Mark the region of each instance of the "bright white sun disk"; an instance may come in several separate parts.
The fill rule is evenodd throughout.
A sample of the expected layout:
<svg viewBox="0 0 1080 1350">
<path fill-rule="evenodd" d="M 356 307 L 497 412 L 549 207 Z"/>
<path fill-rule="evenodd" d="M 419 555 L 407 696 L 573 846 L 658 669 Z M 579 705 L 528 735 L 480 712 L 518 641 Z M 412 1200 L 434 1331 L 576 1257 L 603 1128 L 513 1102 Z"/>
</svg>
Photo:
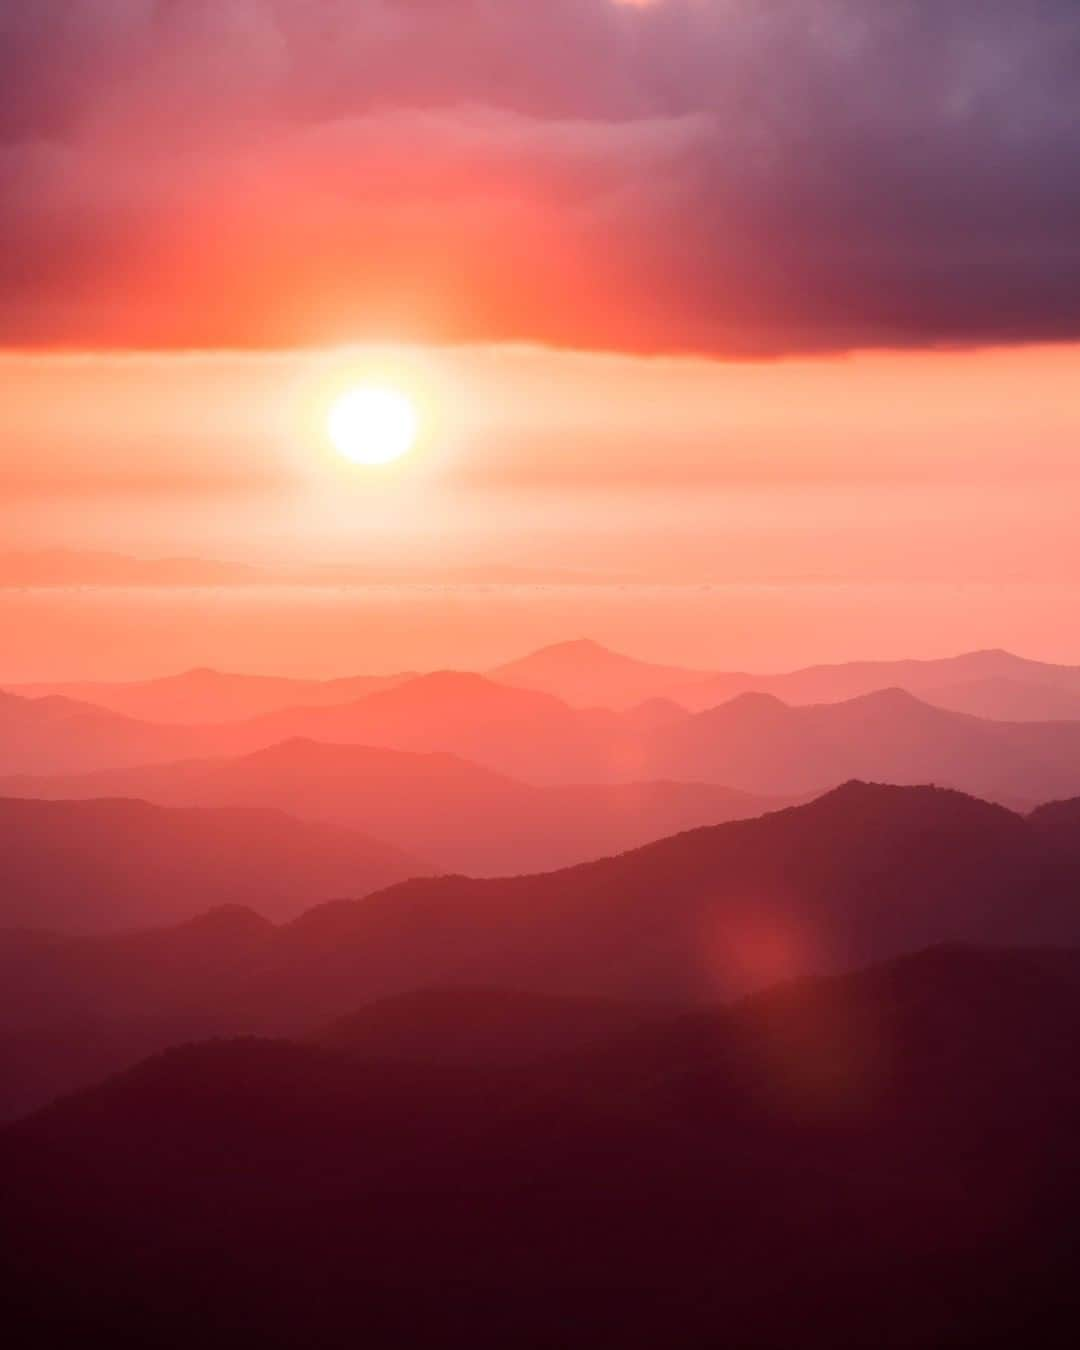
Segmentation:
<svg viewBox="0 0 1080 1350">
<path fill-rule="evenodd" d="M 368 465 L 382 465 L 393 461 L 408 453 L 415 443 L 419 428 L 419 419 L 415 408 L 408 398 L 398 390 L 384 387 L 366 386 L 356 388 L 342 395 L 330 408 L 327 425 L 330 439 L 341 454 L 356 463 Z"/>
</svg>

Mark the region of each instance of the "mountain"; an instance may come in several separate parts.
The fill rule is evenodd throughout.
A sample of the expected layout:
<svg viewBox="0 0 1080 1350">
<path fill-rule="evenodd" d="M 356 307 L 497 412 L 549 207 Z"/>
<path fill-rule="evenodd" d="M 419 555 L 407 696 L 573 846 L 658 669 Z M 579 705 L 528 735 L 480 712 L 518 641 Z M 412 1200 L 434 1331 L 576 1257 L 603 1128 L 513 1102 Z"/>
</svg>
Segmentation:
<svg viewBox="0 0 1080 1350">
<path fill-rule="evenodd" d="M 540 787 L 522 783 L 446 753 L 429 754 L 295 740 L 234 759 L 191 761 L 82 775 L 0 779 L 0 793 L 45 798 L 134 797 L 172 806 L 261 806 L 282 809 L 298 817 L 360 829 L 449 868 L 482 875 L 542 871 L 622 851 L 684 829 L 753 815 L 787 804 L 780 798 L 755 797 L 712 784 L 656 783 Z"/>
<path fill-rule="evenodd" d="M 505 719 L 515 711 L 525 718 L 545 705 L 500 697 L 494 687 L 548 696 L 563 705 L 561 741 L 567 741 L 568 709 L 578 709 L 576 740 L 592 741 L 677 720 L 684 711 L 704 711 L 747 693 L 766 693 L 795 706 L 846 701 L 888 688 L 902 688 L 937 706 L 1003 721 L 1073 720 L 1080 717 L 1080 668 L 1032 661 L 1001 651 L 976 652 L 941 660 L 849 663 L 811 667 L 782 674 L 710 673 L 633 659 L 585 639 L 552 645 L 479 676 L 461 672 L 407 673 L 321 680 L 249 675 L 198 669 L 156 679 L 127 682 L 76 682 L 8 686 L 8 693 L 39 702 L 46 699 L 70 700 L 155 725 L 190 725 L 205 748 L 249 747 L 301 735 L 319 739 L 359 739 L 354 726 L 365 719 L 362 713 L 307 725 L 308 710 L 363 703 L 367 696 L 415 685 L 400 707 L 417 704 L 422 724 L 444 711 Z M 271 731 L 261 739 L 258 728 L 222 747 L 213 737 L 214 724 L 269 718 Z M 574 753 L 596 768 L 606 752 L 576 744 Z M 400 748 L 451 748 L 430 743 L 405 745 L 399 732 L 394 742 Z M 599 709 L 627 714 L 623 721 L 602 718 Z M 398 705 L 390 700 L 385 709 L 392 722 Z M 551 703 L 546 705 L 547 720 L 555 718 Z M 549 764 L 541 776 L 556 776 Z"/>
<path fill-rule="evenodd" d="M 370 1060 L 482 1067 L 535 1063 L 551 1057 L 577 1053 L 629 1037 L 635 1031 L 658 1021 L 662 1015 L 654 1005 L 636 1005 L 595 998 L 569 998 L 492 989 L 429 989 L 382 999 L 318 1030 L 307 1038 L 309 1043 Z"/>
<path fill-rule="evenodd" d="M 677 690 L 684 686 L 695 686 L 707 677 L 704 672 L 641 661 L 615 652 L 587 638 L 550 645 L 519 659 L 497 667 L 488 672 L 490 678 L 503 684 L 553 695 L 575 707 L 599 707 L 627 709 L 645 701 L 660 698 L 677 699 Z"/>
<path fill-rule="evenodd" d="M 740 671 L 707 672 L 637 660 L 585 639 L 555 644 L 488 672 L 493 680 L 554 695 L 574 706 L 626 709 L 650 699 L 667 699 L 691 711 L 702 711 L 747 693 L 768 693 L 793 706 L 846 701 L 884 689 L 899 688 L 925 696 L 928 702 L 1002 720 L 1067 720 L 1079 715 L 1071 694 L 1080 699 L 1080 668 L 1030 660 L 1002 650 L 977 651 L 943 659 L 853 662 L 817 665 L 777 674 Z"/>
<path fill-rule="evenodd" d="M 432 868 L 396 849 L 354 831 L 296 820 L 278 811 L 244 808 L 172 809 L 129 800 L 48 801 L 0 799 L 0 928 L 27 927 L 82 932 L 101 932 L 172 923 L 202 908 L 228 903 L 251 904 L 273 919 L 288 919 L 320 897 L 357 896 Z"/>
<path fill-rule="evenodd" d="M 156 759 L 170 759 L 191 753 L 191 741 L 184 729 L 152 725 L 84 703 L 60 697 L 26 698 L 0 692 L 0 763 L 5 773 L 74 773 L 106 767 L 134 765 Z"/>
<path fill-rule="evenodd" d="M 1080 720 L 1080 683 L 1073 689 L 1000 676 L 949 685 L 924 691 L 923 698 L 932 705 L 994 720 L 1019 722 L 1024 721 L 1061 721 Z"/>
<path fill-rule="evenodd" d="M 638 752 L 637 731 L 611 712 L 578 712 L 550 695 L 510 688 L 479 675 L 448 671 L 422 676 L 341 707 L 287 709 L 232 728 L 224 743 L 233 751 L 251 750 L 296 738 L 425 752 L 445 750 L 512 776 L 538 782 L 588 782 L 640 776 L 617 771 L 621 763 L 631 764 Z"/>
<path fill-rule="evenodd" d="M 1044 838 L 1053 839 L 1065 846 L 1069 846 L 1080 831 L 1080 797 L 1047 803 L 1030 812 L 1028 816 L 1029 825 L 1040 832 Z"/>
<path fill-rule="evenodd" d="M 843 702 L 793 707 L 768 694 L 744 694 L 727 703 L 664 727 L 650 740 L 649 775 L 691 781 L 719 781 L 742 790 L 767 794 L 807 792 L 855 777 L 904 784 L 934 782 L 999 801 L 1038 801 L 1080 792 L 1080 723 L 1008 723 L 991 721 L 933 707 L 901 689 L 887 689 Z"/>
<path fill-rule="evenodd" d="M 416 753 L 455 755 L 481 768 L 534 785 L 673 783 L 722 785 L 742 793 L 791 799 L 826 789 L 853 777 L 900 783 L 936 782 L 1006 803 L 1022 805 L 1080 793 L 1080 722 L 1001 722 L 936 708 L 901 689 L 887 689 L 838 703 L 791 707 L 770 694 L 745 694 L 698 714 L 673 712 L 670 702 L 650 701 L 624 712 L 573 708 L 551 695 L 510 688 L 478 675 L 444 672 L 413 679 L 338 706 L 290 708 L 243 721 L 182 727 L 143 722 L 61 698 L 26 699 L 0 694 L 0 760 L 9 778 L 123 768 L 188 759 L 244 756 L 296 739 Z M 584 849 L 556 847 L 547 852 L 446 853 L 484 871 L 549 864 L 596 852 L 586 829 Z M 652 824 L 641 833 L 612 833 L 602 847 L 625 847 L 650 836 Z M 692 821 L 675 811 L 669 818 L 671 829 Z M 550 802 L 538 808 L 537 829 L 547 817 Z M 288 794 L 259 800 L 292 805 Z M 11 790 L 22 793 L 34 786 L 13 782 Z M 593 805 L 602 817 L 607 809 L 598 798 Z M 418 848 L 412 835 L 398 842 Z"/>
<path fill-rule="evenodd" d="M 1080 723 L 1010 723 L 983 719 L 934 707 L 902 689 L 885 689 L 838 703 L 791 707 L 770 694 L 744 694 L 701 713 L 656 716 L 656 706 L 622 712 L 574 709 L 551 695 L 507 688 L 483 677 L 449 672 L 419 678 L 342 707 L 291 710 L 218 730 L 214 741 L 235 753 L 293 737 L 409 750 L 451 752 L 501 773 L 533 783 L 660 781 L 721 784 L 749 794 L 792 797 L 826 789 L 853 777 L 907 784 L 932 781 L 1005 802 L 1036 802 L 1080 792 Z"/>
<path fill-rule="evenodd" d="M 719 673 L 708 677 L 693 687 L 685 687 L 669 695 L 688 709 L 701 710 L 746 692 L 768 693 L 788 703 L 800 705 L 845 701 L 892 687 L 923 695 L 947 688 L 1002 680 L 1080 694 L 1080 667 L 1033 661 L 1002 650 L 983 650 L 942 659 L 852 662 L 812 666 L 780 674 Z"/>
<path fill-rule="evenodd" d="M 0 1018 L 15 1065 L 27 1062 L 27 1045 L 48 1045 L 48 1085 L 52 1095 L 85 1080 L 87 1043 L 109 1048 L 108 1069 L 127 1062 L 124 1037 L 137 1033 L 140 1053 L 158 1027 L 157 1049 L 171 1044 L 178 1026 L 198 1025 L 203 1035 L 295 1035 L 355 1011 L 363 1004 L 425 988 L 512 988 L 523 992 L 671 1006 L 713 1002 L 793 976 L 837 970 L 938 942 L 1067 943 L 1080 941 L 1080 833 L 1048 830 L 1004 809 L 944 790 L 850 784 L 804 806 L 682 834 L 616 857 L 549 874 L 504 879 L 418 878 L 362 898 L 323 904 L 276 928 L 229 912 L 221 924 L 239 932 L 239 965 L 190 956 L 191 928 L 139 934 L 89 938 L 8 934 L 0 948 Z M 28 1099 L 8 1096 L 9 1111 Z"/>
<path fill-rule="evenodd" d="M 9 686 L 9 692 L 27 698 L 60 697 L 80 701 L 134 718 L 156 723 L 192 725 L 248 719 L 291 706 L 318 706 L 348 703 L 413 678 L 411 674 L 388 676 L 359 676 L 328 680 L 309 680 L 227 673 L 209 669 L 195 669 L 180 674 L 143 681 L 111 683 L 95 682 Z"/>
<path fill-rule="evenodd" d="M 365 681 L 333 682 L 325 706 L 289 707 L 242 720 L 183 725 L 150 722 L 61 696 L 27 697 L 0 692 L 0 766 L 7 775 L 73 773 L 190 758 L 248 753 L 296 738 L 421 752 L 442 751 L 457 754 L 514 776 L 537 781 L 580 782 L 638 779 L 640 725 L 607 710 L 578 711 L 553 697 L 503 686 L 478 675 L 452 671 L 387 682 L 376 692 L 369 692 Z M 145 704 L 176 718 L 180 700 L 190 712 L 199 702 L 234 711 L 257 689 L 260 697 L 278 698 L 283 691 L 276 681 L 267 689 L 232 677 L 195 673 L 140 688 Z"/>
<path fill-rule="evenodd" d="M 445 750 L 527 779 L 582 782 L 638 777 L 621 769 L 631 768 L 638 753 L 638 730 L 610 711 L 578 712 L 553 697 L 507 688 L 477 675 L 440 671 L 334 705 L 290 707 L 245 720 L 180 726 L 149 722 L 59 696 L 29 698 L 0 692 L 0 764 L 8 775 L 74 773 L 191 758 L 249 753 L 294 738 L 424 752 Z"/>
<path fill-rule="evenodd" d="M 28 929 L 0 931 L 0 976 L 4 983 L 3 1005 L 10 1018 L 0 1029 L 0 1118 L 21 1114 L 69 1090 L 91 1083 L 169 1045 L 220 1034 L 231 1023 L 220 1014 L 223 991 L 241 986 L 268 950 L 276 931 L 273 924 L 243 906 L 225 905 L 168 928 L 80 938 Z"/>
<path fill-rule="evenodd" d="M 646 1026 L 588 1052 L 511 1065 L 390 1062 L 310 1044 L 251 1039 L 177 1048 L 0 1132 L 0 1206 L 11 1234 L 5 1326 L 17 1344 L 52 1343 L 87 1325 L 113 1345 L 183 1343 L 215 1347 L 366 1344 L 469 1347 L 577 1345 L 807 1347 L 889 1345 L 914 1350 L 1074 1344 L 1078 1303 L 1070 1275 L 1080 1234 L 1080 1190 L 1073 1165 L 1080 1107 L 1072 1050 L 1080 1033 L 1080 963 L 1075 953 L 940 948 L 842 977 L 787 984 L 735 1006 Z M 412 1006 L 421 1026 L 431 1018 L 421 999 Z M 573 1012 L 552 1006 L 553 1023 Z"/>
</svg>

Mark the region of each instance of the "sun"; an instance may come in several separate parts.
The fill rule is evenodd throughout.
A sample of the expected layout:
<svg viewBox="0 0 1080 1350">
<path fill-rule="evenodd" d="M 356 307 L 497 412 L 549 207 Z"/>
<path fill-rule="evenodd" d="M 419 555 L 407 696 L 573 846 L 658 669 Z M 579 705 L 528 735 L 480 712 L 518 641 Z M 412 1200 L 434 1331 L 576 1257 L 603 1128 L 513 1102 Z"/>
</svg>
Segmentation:
<svg viewBox="0 0 1080 1350">
<path fill-rule="evenodd" d="M 415 445 L 419 431 L 419 415 L 413 402 L 400 390 L 387 386 L 361 385 L 341 395 L 331 406 L 327 418 L 327 430 L 331 441 L 340 454 L 355 463 L 374 466 L 390 463 L 407 454 Z"/>
</svg>

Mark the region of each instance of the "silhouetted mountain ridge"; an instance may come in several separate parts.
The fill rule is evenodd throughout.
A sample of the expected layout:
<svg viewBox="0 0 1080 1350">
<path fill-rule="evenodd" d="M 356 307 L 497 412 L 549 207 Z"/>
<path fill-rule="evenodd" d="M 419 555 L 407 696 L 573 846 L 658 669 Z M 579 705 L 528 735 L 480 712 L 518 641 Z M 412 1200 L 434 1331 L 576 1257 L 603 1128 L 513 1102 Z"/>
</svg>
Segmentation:
<svg viewBox="0 0 1080 1350">
<path fill-rule="evenodd" d="M 361 1004 L 425 988 L 493 986 L 526 992 L 671 1007 L 715 1002 L 798 975 L 836 971 L 938 942 L 973 941 L 1023 945 L 1080 942 L 1080 834 L 1047 831 L 1008 811 L 952 791 L 852 783 L 804 806 L 678 835 L 618 856 L 546 874 L 496 879 L 417 878 L 361 898 L 316 905 L 295 920 L 234 942 L 226 960 L 215 966 L 212 941 L 198 946 L 166 929 L 139 937 L 10 942 L 0 953 L 0 1012 L 10 1038 L 40 1039 L 45 1023 L 59 1029 L 36 1080 L 56 1091 L 84 1080 L 70 1068 L 87 1064 L 87 1037 L 108 1050 L 98 1073 L 130 1061 L 124 1028 L 135 1026 L 144 1052 L 155 1027 L 167 1045 L 178 1027 L 197 1025 L 207 1033 L 293 1035 L 355 1012 Z M 11 1104 L 33 1100 L 12 1088 Z"/>
<path fill-rule="evenodd" d="M 323 1047 L 361 1057 L 433 1064 L 492 1065 L 525 1065 L 554 1056 L 581 1053 L 602 1044 L 630 1037 L 638 1027 L 654 1022 L 662 1015 L 655 1006 L 626 1004 L 599 998 L 572 998 L 487 987 L 460 987 L 444 989 L 425 989 L 380 1000 L 319 1030 L 308 1040 Z"/>
<path fill-rule="evenodd" d="M 245 1039 L 177 1048 L 0 1132 L 0 1177 L 6 1218 L 17 1227 L 8 1327 L 36 1341 L 45 1326 L 87 1324 L 135 1343 L 168 1320 L 170 1337 L 214 1346 L 348 1343 L 544 1347 L 581 1330 L 592 1343 L 696 1349 L 728 1340 L 750 1347 L 892 1344 L 912 1350 L 1071 1343 L 1076 1302 L 1068 1276 L 1080 1230 L 1073 1152 L 1080 1123 L 1080 1090 L 1070 1064 L 1080 1025 L 1080 958 L 1075 953 L 979 952 L 944 947 L 849 975 L 782 986 L 731 1007 L 641 1028 L 619 1041 L 571 1055 L 504 1066 L 375 1061 L 316 1045 Z"/>
</svg>

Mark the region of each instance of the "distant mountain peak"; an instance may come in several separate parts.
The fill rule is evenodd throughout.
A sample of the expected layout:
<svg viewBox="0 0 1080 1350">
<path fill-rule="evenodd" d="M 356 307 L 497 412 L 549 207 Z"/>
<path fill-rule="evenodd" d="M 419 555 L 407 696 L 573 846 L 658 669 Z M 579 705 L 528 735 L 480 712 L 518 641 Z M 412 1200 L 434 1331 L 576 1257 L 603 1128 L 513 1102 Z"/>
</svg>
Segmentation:
<svg viewBox="0 0 1080 1350">
<path fill-rule="evenodd" d="M 546 645 L 532 654 L 536 655 L 559 652 L 574 653 L 597 653 L 610 656 L 619 654 L 592 638 L 580 637 Z"/>
<path fill-rule="evenodd" d="M 908 690 L 898 686 L 888 686 L 855 697 L 846 701 L 850 705 L 868 707 L 879 707 L 883 709 L 920 707 L 927 708 L 931 706 Z M 840 703 L 833 706 L 844 706 Z"/>
<path fill-rule="evenodd" d="M 814 803 L 831 802 L 842 803 L 863 800 L 892 800 L 930 793 L 945 792 L 959 797 L 966 794 L 955 793 L 950 789 L 940 789 L 932 785 L 909 786 L 858 779 L 849 779 L 817 797 Z"/>
<path fill-rule="evenodd" d="M 399 688 L 439 687 L 467 689 L 478 689 L 491 687 L 492 681 L 486 676 L 477 672 L 448 669 L 441 669 L 418 675 Z"/>
<path fill-rule="evenodd" d="M 987 819 L 1012 819 L 1019 821 L 1020 817 L 1003 806 L 989 802 L 956 789 L 931 783 L 909 785 L 851 779 L 824 793 L 800 809 L 836 809 L 847 810 L 861 806 L 871 806 L 889 809 L 906 804 L 913 806 L 919 804 L 936 809 L 944 807 Z"/>
<path fill-rule="evenodd" d="M 687 678 L 704 672 L 686 671 L 649 660 L 645 660 L 617 651 L 590 638 L 583 637 L 549 644 L 496 668 L 492 673 L 496 676 L 504 672 L 526 671 L 531 669 L 544 670 L 567 667 L 571 670 L 585 668 L 620 671 L 647 671 L 666 672 Z"/>
<path fill-rule="evenodd" d="M 565 661 L 577 663 L 584 661 L 608 664 L 636 664 L 635 659 L 613 650 L 590 638 L 579 638 L 562 641 L 542 647 L 513 662 L 509 666 L 544 664 Z"/>
<path fill-rule="evenodd" d="M 176 926 L 176 931 L 203 934 L 207 936 L 247 936 L 271 931 L 275 926 L 272 922 L 249 907 L 241 904 L 231 903 L 216 906 Z"/>
<path fill-rule="evenodd" d="M 788 712 L 792 710 L 790 705 L 774 694 L 753 690 L 738 694 L 708 711 L 716 713 L 722 710 L 726 712 L 743 712 L 759 714 Z"/>
</svg>

